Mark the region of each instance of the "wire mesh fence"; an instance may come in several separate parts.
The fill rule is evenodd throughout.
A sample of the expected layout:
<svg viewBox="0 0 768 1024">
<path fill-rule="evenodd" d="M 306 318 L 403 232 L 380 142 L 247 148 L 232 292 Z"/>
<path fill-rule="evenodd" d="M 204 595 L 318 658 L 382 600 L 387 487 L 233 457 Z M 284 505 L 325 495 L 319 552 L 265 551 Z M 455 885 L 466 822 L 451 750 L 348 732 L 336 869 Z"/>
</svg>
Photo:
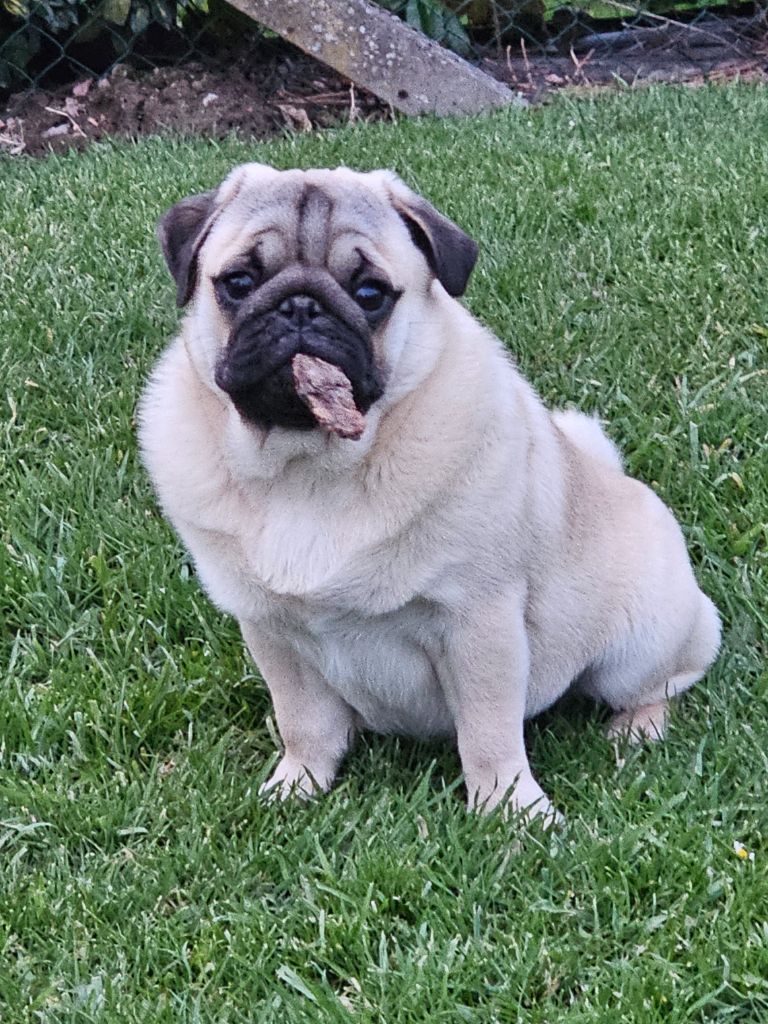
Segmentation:
<svg viewBox="0 0 768 1024">
<path fill-rule="evenodd" d="M 521 93 L 535 98 L 547 91 L 570 85 L 634 84 L 638 81 L 683 81 L 761 76 L 768 70 L 768 0 L 746 3 L 717 0 L 379 0 L 380 4 L 399 14 L 415 27 L 476 62 Z"/>
<path fill-rule="evenodd" d="M 273 96 L 278 107 L 289 107 L 295 93 L 323 95 L 331 109 L 347 102 L 344 84 L 304 58 L 220 0 L 0 0 L 0 146 L 13 148 L 13 117 L 18 115 L 19 97 L 37 93 L 52 98 L 59 121 L 46 127 L 67 135 L 85 134 L 97 91 L 120 76 L 135 83 L 143 76 L 153 76 L 157 96 L 135 101 L 146 118 L 155 106 L 182 107 L 185 89 L 199 108 L 209 98 L 210 113 L 224 129 L 228 126 L 221 116 L 221 77 L 214 84 L 205 77 L 215 68 L 229 72 L 228 109 L 232 127 L 251 129 L 237 103 L 252 95 L 254 85 Z M 376 0 L 382 6 L 428 36 L 479 65 L 523 94 L 532 95 L 565 85 L 653 79 L 679 79 L 764 72 L 768 66 L 768 0 L 745 3 L 721 3 L 714 0 L 476 0 Z M 353 96 L 350 102 L 358 115 L 376 104 Z M 92 93 L 87 120 L 82 119 L 85 94 Z M 279 109 L 279 116 L 290 122 L 291 115 Z M 111 130 L 110 118 L 104 117 L 105 132 Z M 131 106 L 122 98 L 112 106 Z M 170 118 L 169 127 L 181 127 Z"/>
<path fill-rule="evenodd" d="M 766 3 L 731 3 L 714 0 L 576 0 L 567 3 L 562 0 L 378 0 L 382 6 L 404 17 L 410 24 L 458 52 L 477 58 L 524 44 L 529 52 L 569 52 L 571 48 L 599 45 L 617 51 L 652 38 L 658 46 L 674 36 L 687 39 L 690 47 L 702 44 L 712 28 L 719 39 L 718 26 L 727 25 L 732 36 L 752 40 L 764 33 Z"/>
<path fill-rule="evenodd" d="M 194 59 L 227 58 L 227 50 L 243 43 L 244 36 L 260 37 L 260 31 L 242 16 L 220 4 L 211 5 L 201 0 L 74 0 L 0 0 L 0 90 L 6 92 L 24 88 L 53 86 L 78 76 L 105 75 L 116 65 L 124 62 L 145 70 L 181 63 Z"/>
</svg>

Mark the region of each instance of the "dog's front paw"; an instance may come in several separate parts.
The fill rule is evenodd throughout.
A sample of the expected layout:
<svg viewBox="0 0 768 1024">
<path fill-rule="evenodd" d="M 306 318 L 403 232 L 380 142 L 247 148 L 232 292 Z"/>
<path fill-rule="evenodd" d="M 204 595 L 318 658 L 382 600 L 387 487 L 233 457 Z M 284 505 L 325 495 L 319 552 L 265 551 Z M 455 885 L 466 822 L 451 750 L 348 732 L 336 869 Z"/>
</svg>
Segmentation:
<svg viewBox="0 0 768 1024">
<path fill-rule="evenodd" d="M 331 786 L 332 778 L 327 778 L 325 773 L 315 774 L 292 755 L 287 754 L 282 757 L 274 773 L 259 789 L 260 794 L 285 800 L 292 797 L 296 797 L 302 800 L 306 800 L 327 790 Z"/>
<path fill-rule="evenodd" d="M 523 804 L 517 802 L 513 792 L 512 799 L 506 804 L 507 813 L 512 812 L 523 817 L 528 821 L 537 820 L 546 830 L 565 823 L 565 816 L 556 809 L 545 795 L 531 803 Z"/>
<path fill-rule="evenodd" d="M 520 775 L 514 782 L 505 786 L 496 779 L 491 787 L 477 786 L 469 792 L 469 808 L 486 815 L 500 806 L 505 816 L 514 815 L 523 817 L 530 821 L 537 819 L 547 828 L 564 823 L 564 818 L 554 807 L 544 792 L 530 773 Z"/>
</svg>

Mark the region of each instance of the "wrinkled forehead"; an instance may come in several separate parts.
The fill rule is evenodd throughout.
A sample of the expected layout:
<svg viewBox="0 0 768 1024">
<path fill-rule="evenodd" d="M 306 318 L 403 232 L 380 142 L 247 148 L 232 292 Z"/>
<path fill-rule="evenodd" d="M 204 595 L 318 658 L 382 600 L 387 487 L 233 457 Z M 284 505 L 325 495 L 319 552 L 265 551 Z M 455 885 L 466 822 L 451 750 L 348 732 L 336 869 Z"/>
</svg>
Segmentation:
<svg viewBox="0 0 768 1024">
<path fill-rule="evenodd" d="M 265 266 L 281 266 L 295 262 L 310 266 L 325 266 L 342 274 L 353 251 L 371 262 L 391 266 L 398 243 L 409 240 L 409 235 L 382 188 L 365 182 L 365 176 L 346 171 L 281 172 L 261 168 L 252 174 L 246 170 L 239 182 L 224 183 L 221 196 L 223 206 L 205 246 L 205 261 L 212 272 L 232 262 L 233 258 L 254 253 Z M 233 194 L 227 196 L 228 184 Z"/>
</svg>

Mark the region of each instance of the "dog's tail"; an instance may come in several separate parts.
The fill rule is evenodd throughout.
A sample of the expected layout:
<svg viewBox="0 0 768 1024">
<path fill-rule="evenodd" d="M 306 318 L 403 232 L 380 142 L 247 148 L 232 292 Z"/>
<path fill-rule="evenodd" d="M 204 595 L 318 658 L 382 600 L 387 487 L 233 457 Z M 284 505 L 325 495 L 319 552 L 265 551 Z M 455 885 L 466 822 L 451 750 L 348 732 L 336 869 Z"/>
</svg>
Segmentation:
<svg viewBox="0 0 768 1024">
<path fill-rule="evenodd" d="M 574 410 L 554 411 L 552 417 L 555 424 L 577 448 L 623 472 L 624 467 L 622 457 L 617 447 L 605 434 L 597 418 L 592 417 Z"/>
</svg>

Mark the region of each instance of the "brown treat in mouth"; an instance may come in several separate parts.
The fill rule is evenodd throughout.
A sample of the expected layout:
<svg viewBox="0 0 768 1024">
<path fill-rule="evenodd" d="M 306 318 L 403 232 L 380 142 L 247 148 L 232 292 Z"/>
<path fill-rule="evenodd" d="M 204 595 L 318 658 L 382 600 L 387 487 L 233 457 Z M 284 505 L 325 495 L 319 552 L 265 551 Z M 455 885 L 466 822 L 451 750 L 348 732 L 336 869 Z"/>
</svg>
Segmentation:
<svg viewBox="0 0 768 1024">
<path fill-rule="evenodd" d="M 337 367 L 319 358 L 299 353 L 293 357 L 291 365 L 296 393 L 307 406 L 320 426 L 342 438 L 359 440 L 365 429 L 365 418 L 355 405 L 351 383 L 344 373 Z"/>
</svg>

